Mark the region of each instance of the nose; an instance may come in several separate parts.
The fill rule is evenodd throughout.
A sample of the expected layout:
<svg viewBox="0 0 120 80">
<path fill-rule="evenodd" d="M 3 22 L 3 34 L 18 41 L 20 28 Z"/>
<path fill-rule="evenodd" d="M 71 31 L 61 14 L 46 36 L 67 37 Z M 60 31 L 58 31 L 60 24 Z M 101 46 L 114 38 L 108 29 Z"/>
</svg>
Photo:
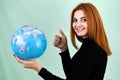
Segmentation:
<svg viewBox="0 0 120 80">
<path fill-rule="evenodd" d="M 81 24 L 82 26 L 81 21 L 77 21 L 76 24 L 76 26 L 81 26 Z"/>
</svg>

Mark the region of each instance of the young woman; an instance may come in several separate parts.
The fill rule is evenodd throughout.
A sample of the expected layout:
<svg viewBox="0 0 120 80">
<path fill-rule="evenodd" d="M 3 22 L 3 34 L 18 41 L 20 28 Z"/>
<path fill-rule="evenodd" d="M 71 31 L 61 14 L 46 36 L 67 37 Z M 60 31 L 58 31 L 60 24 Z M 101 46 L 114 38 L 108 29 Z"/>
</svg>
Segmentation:
<svg viewBox="0 0 120 80">
<path fill-rule="evenodd" d="M 66 36 L 62 30 L 60 30 L 60 34 L 62 35 L 56 35 L 54 41 L 54 46 L 60 49 L 61 50 L 60 54 L 62 61 L 64 71 L 66 76 L 66 80 L 103 80 L 106 68 L 107 62 L 107 56 L 111 55 L 112 54 L 110 49 L 102 21 L 98 11 L 94 5 L 90 3 L 79 3 L 73 10 L 71 16 L 71 24 L 70 28 L 71 28 L 70 32 L 71 36 L 71 41 L 74 47 L 79 50 L 75 54 L 71 59 L 69 52 L 68 46 L 67 44 L 67 40 Z M 48 80 L 64 80 L 60 78 L 47 71 L 47 69 L 43 67 L 34 60 L 26 61 L 22 60 L 17 57 L 16 56 L 17 61 L 25 68 L 34 69 L 43 79 Z M 78 48 L 76 43 L 75 40 L 75 36 L 78 40 L 78 41 L 82 42 L 82 44 L 80 48 Z"/>
</svg>

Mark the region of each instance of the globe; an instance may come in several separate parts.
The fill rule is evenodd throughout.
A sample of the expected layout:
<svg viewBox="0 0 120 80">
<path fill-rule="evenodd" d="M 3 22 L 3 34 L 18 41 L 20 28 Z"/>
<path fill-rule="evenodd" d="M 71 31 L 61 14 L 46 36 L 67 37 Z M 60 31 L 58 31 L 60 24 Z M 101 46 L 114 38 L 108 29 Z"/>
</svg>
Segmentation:
<svg viewBox="0 0 120 80">
<path fill-rule="evenodd" d="M 24 25 L 26 26 L 19 27 L 21 28 L 17 30 L 13 35 L 11 41 L 11 46 L 13 51 L 15 55 L 24 60 L 29 60 L 39 58 L 44 52 L 46 50 L 47 42 L 45 35 L 42 30 L 39 29 L 35 27 L 28 25 Z"/>
</svg>

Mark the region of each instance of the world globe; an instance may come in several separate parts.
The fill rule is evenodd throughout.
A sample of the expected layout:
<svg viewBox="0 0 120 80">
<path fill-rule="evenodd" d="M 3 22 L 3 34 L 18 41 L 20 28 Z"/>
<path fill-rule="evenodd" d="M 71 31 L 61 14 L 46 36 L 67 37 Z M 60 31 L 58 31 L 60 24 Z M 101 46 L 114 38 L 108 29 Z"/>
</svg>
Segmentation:
<svg viewBox="0 0 120 80">
<path fill-rule="evenodd" d="M 39 29 L 35 27 L 27 25 L 23 26 L 14 33 L 11 40 L 11 46 L 13 51 L 16 56 L 24 60 L 29 60 L 38 58 L 43 54 L 46 49 L 47 43 L 46 37 L 42 30 Z"/>
</svg>

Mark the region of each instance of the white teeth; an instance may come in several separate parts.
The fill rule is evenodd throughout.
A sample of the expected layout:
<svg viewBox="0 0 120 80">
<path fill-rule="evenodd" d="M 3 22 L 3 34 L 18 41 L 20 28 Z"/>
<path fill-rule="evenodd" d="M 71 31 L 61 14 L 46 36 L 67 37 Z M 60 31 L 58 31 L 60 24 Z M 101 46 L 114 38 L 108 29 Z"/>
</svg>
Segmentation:
<svg viewBox="0 0 120 80">
<path fill-rule="evenodd" d="M 75 29 L 76 32 L 80 32 L 86 29 L 85 28 L 85 27 L 80 26 L 76 26 Z"/>
<path fill-rule="evenodd" d="M 81 31 L 85 29 L 86 28 L 80 28 L 79 31 Z"/>
</svg>

